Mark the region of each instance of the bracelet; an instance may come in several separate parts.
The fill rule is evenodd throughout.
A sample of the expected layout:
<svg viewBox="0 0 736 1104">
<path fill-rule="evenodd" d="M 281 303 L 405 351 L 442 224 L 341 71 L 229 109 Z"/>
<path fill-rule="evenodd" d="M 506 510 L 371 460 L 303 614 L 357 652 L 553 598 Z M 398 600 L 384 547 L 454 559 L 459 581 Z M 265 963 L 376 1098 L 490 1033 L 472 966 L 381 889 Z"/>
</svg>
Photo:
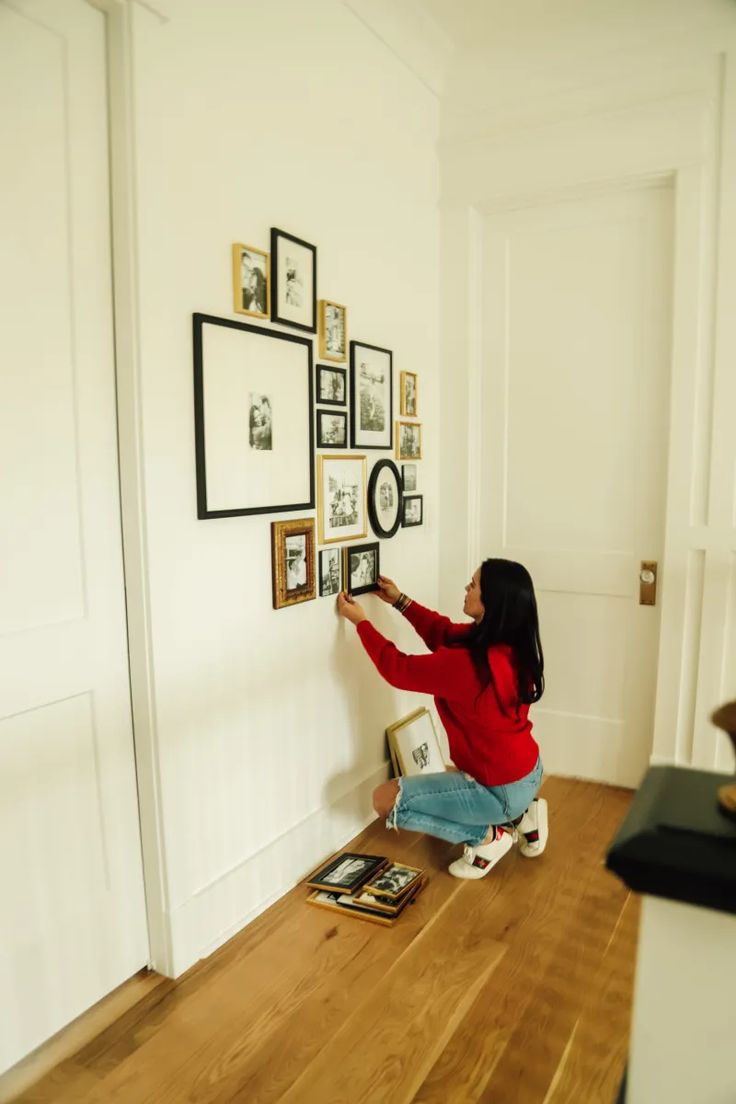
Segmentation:
<svg viewBox="0 0 736 1104">
<path fill-rule="evenodd" d="M 402 592 L 392 606 L 402 613 L 411 605 L 412 599 Z"/>
</svg>

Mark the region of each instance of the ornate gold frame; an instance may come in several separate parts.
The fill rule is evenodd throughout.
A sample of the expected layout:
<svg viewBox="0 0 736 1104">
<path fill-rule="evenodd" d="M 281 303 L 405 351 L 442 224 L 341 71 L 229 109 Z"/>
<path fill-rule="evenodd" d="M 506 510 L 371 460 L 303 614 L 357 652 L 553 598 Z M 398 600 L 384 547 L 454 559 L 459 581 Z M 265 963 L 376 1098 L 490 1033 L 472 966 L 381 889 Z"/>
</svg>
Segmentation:
<svg viewBox="0 0 736 1104">
<path fill-rule="evenodd" d="M 318 318 L 319 342 L 319 358 L 335 363 L 342 363 L 347 361 L 348 339 L 347 307 L 343 305 L 329 300 L 323 299 L 319 301 Z M 343 311 L 344 321 L 344 351 L 342 356 L 335 356 L 327 352 L 325 316 L 325 309 L 327 305 L 336 307 Z"/>
<path fill-rule="evenodd" d="M 418 377 L 416 372 L 400 371 L 400 415 L 406 417 L 411 417 L 416 418 L 418 415 Z M 408 376 L 412 376 L 414 380 L 415 402 L 415 408 L 412 414 L 406 408 L 406 398 L 405 381 Z"/>
<path fill-rule="evenodd" d="M 270 319 L 271 280 L 270 265 L 270 256 L 268 252 L 243 243 L 233 243 L 232 248 L 233 305 L 234 312 L 254 317 Z M 245 310 L 242 305 L 240 278 L 241 256 L 243 250 L 257 254 L 265 258 L 266 278 L 266 312 Z"/>
<path fill-rule="evenodd" d="M 285 521 L 271 522 L 273 609 L 278 609 L 290 606 L 316 598 L 315 545 L 314 518 L 303 518 Z M 285 537 L 301 534 L 306 535 L 306 555 L 307 581 L 304 588 L 290 593 L 286 586 L 286 570 Z"/>
</svg>

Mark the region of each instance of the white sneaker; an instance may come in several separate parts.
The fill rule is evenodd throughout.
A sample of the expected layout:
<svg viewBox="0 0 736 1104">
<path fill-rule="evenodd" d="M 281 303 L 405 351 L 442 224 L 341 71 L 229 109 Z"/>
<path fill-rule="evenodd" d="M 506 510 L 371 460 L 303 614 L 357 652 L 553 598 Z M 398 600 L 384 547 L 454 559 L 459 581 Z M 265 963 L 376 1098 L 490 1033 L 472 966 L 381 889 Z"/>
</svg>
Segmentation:
<svg viewBox="0 0 736 1104">
<path fill-rule="evenodd" d="M 536 797 L 516 827 L 520 851 L 525 857 L 532 858 L 540 856 L 545 850 L 548 838 L 548 811 L 547 800 Z"/>
<path fill-rule="evenodd" d="M 513 846 L 513 835 L 497 826 L 495 839 L 490 843 L 475 847 L 465 845 L 463 856 L 452 862 L 448 869 L 453 876 L 464 879 L 478 879 L 484 877 Z"/>
</svg>

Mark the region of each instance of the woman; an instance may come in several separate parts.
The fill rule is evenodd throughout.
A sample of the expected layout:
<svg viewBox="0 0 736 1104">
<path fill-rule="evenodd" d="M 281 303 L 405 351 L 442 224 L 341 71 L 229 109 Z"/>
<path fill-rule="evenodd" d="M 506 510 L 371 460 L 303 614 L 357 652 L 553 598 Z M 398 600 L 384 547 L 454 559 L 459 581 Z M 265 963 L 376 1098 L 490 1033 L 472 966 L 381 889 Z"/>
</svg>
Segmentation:
<svg viewBox="0 0 736 1104">
<path fill-rule="evenodd" d="M 486 559 L 465 589 L 464 613 L 472 618 L 472 624 L 455 624 L 404 595 L 390 578 L 379 576 L 379 596 L 404 614 L 430 650 L 430 655 L 411 656 L 401 653 L 373 627 L 361 605 L 344 592 L 338 596 L 338 614 L 355 624 L 362 643 L 380 673 L 393 687 L 432 694 L 446 729 L 455 772 L 404 777 L 386 782 L 374 791 L 373 806 L 391 828 L 402 827 L 465 845 L 463 856 L 449 865 L 451 875 L 468 879 L 482 878 L 509 851 L 516 837 L 526 858 L 542 854 L 548 835 L 546 800 L 536 798 L 541 783 L 543 768 L 528 716 L 528 705 L 539 700 L 544 689 L 543 658 L 532 578 L 521 564 L 501 559 Z"/>
</svg>

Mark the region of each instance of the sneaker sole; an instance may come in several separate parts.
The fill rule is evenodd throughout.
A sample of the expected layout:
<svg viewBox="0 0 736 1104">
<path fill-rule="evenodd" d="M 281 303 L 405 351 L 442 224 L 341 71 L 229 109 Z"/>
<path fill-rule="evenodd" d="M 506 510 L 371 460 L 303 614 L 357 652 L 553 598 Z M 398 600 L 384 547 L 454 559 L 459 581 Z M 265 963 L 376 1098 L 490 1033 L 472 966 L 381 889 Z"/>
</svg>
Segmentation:
<svg viewBox="0 0 736 1104">
<path fill-rule="evenodd" d="M 536 845 L 521 844 L 519 850 L 524 857 L 532 859 L 541 856 L 544 852 L 548 839 L 548 807 L 545 799 L 539 799 L 537 803 L 538 807 L 538 825 L 539 841 L 534 850 L 528 849 Z"/>
</svg>

